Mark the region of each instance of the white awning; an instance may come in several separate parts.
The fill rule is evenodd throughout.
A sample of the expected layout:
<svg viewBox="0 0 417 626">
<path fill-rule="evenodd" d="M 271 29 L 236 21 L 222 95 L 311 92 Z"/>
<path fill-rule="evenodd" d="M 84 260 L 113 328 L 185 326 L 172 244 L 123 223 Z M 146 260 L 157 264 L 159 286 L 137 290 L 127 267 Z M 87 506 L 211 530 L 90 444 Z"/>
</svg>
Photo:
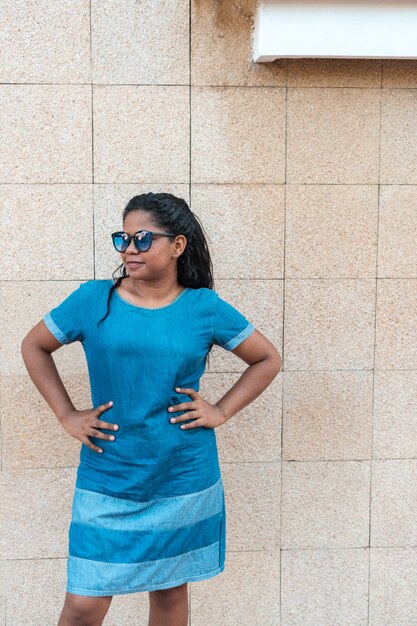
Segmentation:
<svg viewBox="0 0 417 626">
<path fill-rule="evenodd" d="M 255 23 L 253 35 L 253 60 L 257 62 L 266 62 L 281 58 L 306 58 L 310 57 L 335 58 L 384 58 L 413 59 L 417 58 L 417 0 L 394 1 L 390 0 L 372 1 L 349 0 L 345 2 L 332 0 L 326 2 L 311 0 L 300 1 L 260 0 L 255 16 Z"/>
</svg>

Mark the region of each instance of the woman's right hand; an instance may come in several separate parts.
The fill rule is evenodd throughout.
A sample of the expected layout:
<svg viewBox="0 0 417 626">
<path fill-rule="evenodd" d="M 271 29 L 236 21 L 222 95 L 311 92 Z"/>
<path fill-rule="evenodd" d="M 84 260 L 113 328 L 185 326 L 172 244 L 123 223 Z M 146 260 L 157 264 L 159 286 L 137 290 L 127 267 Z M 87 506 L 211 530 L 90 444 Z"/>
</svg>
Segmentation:
<svg viewBox="0 0 417 626">
<path fill-rule="evenodd" d="M 113 401 L 101 405 L 94 409 L 80 410 L 75 409 L 64 416 L 60 421 L 63 427 L 70 435 L 79 440 L 87 446 L 98 453 L 102 453 L 102 449 L 95 445 L 90 441 L 89 436 L 112 441 L 115 439 L 114 435 L 108 435 L 96 429 L 100 428 L 105 429 L 118 430 L 118 425 L 100 420 L 101 414 L 113 407 Z"/>
</svg>

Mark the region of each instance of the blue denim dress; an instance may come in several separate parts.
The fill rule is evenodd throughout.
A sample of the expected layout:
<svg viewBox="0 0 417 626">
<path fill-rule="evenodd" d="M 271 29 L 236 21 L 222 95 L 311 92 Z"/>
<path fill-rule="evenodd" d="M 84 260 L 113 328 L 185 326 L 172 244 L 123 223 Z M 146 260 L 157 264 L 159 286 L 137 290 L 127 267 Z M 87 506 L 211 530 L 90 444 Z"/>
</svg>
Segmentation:
<svg viewBox="0 0 417 626">
<path fill-rule="evenodd" d="M 226 524 L 225 500 L 214 428 L 198 427 L 182 430 L 179 425 L 193 420 L 172 424 L 169 418 L 188 412 L 169 413 L 168 406 L 193 400 L 187 394 L 176 392 L 175 387 L 199 389 L 200 378 L 205 370 L 207 354 L 213 343 L 231 351 L 254 331 L 254 325 L 213 290 L 185 288 L 170 304 L 156 308 L 147 308 L 130 303 L 114 289 L 110 299 L 110 311 L 103 323 L 97 324 L 106 313 L 108 296 L 114 280 L 85 281 L 42 318 L 50 332 L 63 344 L 80 341 L 86 355 L 93 408 L 113 400 L 113 406 L 102 414 L 101 420 L 120 425 L 113 442 L 90 436 L 90 440 L 103 449 L 102 455 L 81 443 L 68 538 L 67 591 L 78 595 L 103 596 L 169 588 L 188 582 L 211 578 L 222 572 L 225 564 Z"/>
</svg>

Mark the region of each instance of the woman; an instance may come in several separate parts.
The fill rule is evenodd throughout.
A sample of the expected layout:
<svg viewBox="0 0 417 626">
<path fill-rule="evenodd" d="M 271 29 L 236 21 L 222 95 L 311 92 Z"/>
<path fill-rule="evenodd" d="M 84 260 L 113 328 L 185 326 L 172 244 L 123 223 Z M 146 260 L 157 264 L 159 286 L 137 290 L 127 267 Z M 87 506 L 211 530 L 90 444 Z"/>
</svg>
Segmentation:
<svg viewBox="0 0 417 626">
<path fill-rule="evenodd" d="M 259 396 L 281 370 L 281 357 L 273 345 L 236 309 L 214 292 L 211 259 L 201 225 L 184 200 L 167 193 L 146 193 L 131 198 L 123 213 L 123 230 L 112 234 L 114 247 L 121 253 L 122 273 L 117 280 L 91 280 L 84 282 L 28 332 L 21 345 L 22 355 L 30 377 L 67 432 L 82 443 L 73 500 L 69 537 L 66 598 L 58 626 L 101 625 L 114 595 L 149 590 L 150 609 L 149 626 L 186 626 L 188 622 L 188 583 L 213 577 L 224 571 L 226 524 L 225 501 L 214 430 Z M 76 410 L 58 374 L 51 353 L 74 340 L 81 342 L 87 359 L 93 408 Z M 214 405 L 199 395 L 199 382 L 213 343 L 233 352 L 249 365 L 231 389 Z"/>
</svg>

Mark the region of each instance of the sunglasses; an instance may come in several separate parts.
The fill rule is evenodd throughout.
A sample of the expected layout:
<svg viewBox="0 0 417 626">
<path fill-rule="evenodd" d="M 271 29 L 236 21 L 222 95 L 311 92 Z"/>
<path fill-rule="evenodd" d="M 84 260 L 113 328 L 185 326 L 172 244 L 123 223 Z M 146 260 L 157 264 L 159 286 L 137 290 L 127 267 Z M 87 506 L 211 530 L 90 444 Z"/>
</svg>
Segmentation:
<svg viewBox="0 0 417 626">
<path fill-rule="evenodd" d="M 131 239 L 133 239 L 136 249 L 141 252 L 147 251 L 151 247 L 154 235 L 159 236 L 175 237 L 174 234 L 155 232 L 144 230 L 139 230 L 133 236 L 123 231 L 118 231 L 111 234 L 115 249 L 119 252 L 125 252 L 130 244 Z"/>
</svg>

